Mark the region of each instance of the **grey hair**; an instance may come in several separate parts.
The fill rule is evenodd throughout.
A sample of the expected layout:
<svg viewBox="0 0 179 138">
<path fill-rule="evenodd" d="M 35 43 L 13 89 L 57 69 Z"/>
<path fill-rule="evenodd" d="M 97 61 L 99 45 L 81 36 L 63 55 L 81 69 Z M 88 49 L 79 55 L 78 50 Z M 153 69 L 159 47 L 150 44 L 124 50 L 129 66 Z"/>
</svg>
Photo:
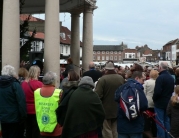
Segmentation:
<svg viewBox="0 0 179 138">
<path fill-rule="evenodd" d="M 55 85 L 57 77 L 56 73 L 50 71 L 46 73 L 43 78 L 43 84 L 48 85 Z"/>
<path fill-rule="evenodd" d="M 2 69 L 1 74 L 4 75 L 11 76 L 15 77 L 16 75 L 15 68 L 13 66 L 9 65 L 5 65 Z"/>
<path fill-rule="evenodd" d="M 168 67 L 168 63 L 166 62 L 161 62 L 159 66 L 163 69 L 166 70 Z"/>
</svg>

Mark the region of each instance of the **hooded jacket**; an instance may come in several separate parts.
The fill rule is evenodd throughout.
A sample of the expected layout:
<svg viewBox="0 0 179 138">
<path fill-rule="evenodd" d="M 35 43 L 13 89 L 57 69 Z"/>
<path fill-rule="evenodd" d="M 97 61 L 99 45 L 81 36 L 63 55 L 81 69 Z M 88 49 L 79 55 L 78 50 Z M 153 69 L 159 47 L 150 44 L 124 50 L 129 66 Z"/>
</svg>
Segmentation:
<svg viewBox="0 0 179 138">
<path fill-rule="evenodd" d="M 25 96 L 23 91 L 18 81 L 18 80 L 13 77 L 3 75 L 5 76 L 0 76 L 0 121 L 3 123 L 14 123 L 19 122 L 23 119 L 25 119 L 26 115 L 26 107 Z"/>
<path fill-rule="evenodd" d="M 144 89 L 142 85 L 140 83 L 133 79 L 128 79 L 128 81 L 123 85 L 116 90 L 115 95 L 115 100 L 118 104 L 117 127 L 118 134 L 119 133 L 129 134 L 138 133 L 142 133 L 144 128 L 144 119 L 142 115 L 142 112 L 140 117 L 139 115 L 136 119 L 132 120 L 129 121 L 125 114 L 120 107 L 119 103 L 120 95 L 122 90 L 125 86 L 126 85 L 132 83 L 136 83 L 136 88 L 139 92 L 137 93 L 139 93 L 140 105 L 140 110 L 141 112 L 146 110 L 147 110 L 148 106 L 148 102 L 143 90 Z"/>
</svg>

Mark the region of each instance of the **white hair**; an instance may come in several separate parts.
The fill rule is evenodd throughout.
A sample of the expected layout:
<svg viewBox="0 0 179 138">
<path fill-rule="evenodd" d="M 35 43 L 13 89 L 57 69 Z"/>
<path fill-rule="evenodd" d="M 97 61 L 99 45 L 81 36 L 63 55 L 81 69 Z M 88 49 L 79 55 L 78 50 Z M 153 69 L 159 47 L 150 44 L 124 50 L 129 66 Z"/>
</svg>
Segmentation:
<svg viewBox="0 0 179 138">
<path fill-rule="evenodd" d="M 9 65 L 5 65 L 2 69 L 1 73 L 2 75 L 13 76 L 13 77 L 16 76 L 15 68 L 13 66 Z"/>
<path fill-rule="evenodd" d="M 46 85 L 55 85 L 57 77 L 56 73 L 50 71 L 46 73 L 43 78 L 43 83 Z"/>
</svg>

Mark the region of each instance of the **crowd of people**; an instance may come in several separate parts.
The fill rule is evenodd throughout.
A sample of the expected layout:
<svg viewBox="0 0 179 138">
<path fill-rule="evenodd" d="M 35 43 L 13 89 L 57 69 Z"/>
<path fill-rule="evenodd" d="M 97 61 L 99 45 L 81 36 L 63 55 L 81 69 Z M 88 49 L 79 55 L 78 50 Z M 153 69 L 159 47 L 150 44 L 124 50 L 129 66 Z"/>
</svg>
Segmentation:
<svg viewBox="0 0 179 138">
<path fill-rule="evenodd" d="M 31 66 L 29 70 L 24 68 L 20 68 L 17 75 L 14 67 L 7 65 L 2 68 L 0 79 L 0 120 L 2 136 L 4 138 L 143 138 L 168 138 L 172 137 L 175 138 L 179 137 L 179 68 L 169 68 L 167 62 L 163 61 L 158 65 L 154 66 L 142 66 L 136 63 L 129 67 L 115 66 L 113 61 L 108 61 L 102 70 L 98 70 L 93 62 L 89 62 L 89 70 L 80 75 L 75 72 L 72 59 L 68 59 L 68 65 L 61 77 L 61 82 L 59 88 L 56 87 L 57 77 L 56 73 L 49 71 L 44 75 L 42 81 L 38 79 L 41 71 L 39 67 L 35 65 Z M 127 100 L 124 99 L 126 95 Z"/>
</svg>

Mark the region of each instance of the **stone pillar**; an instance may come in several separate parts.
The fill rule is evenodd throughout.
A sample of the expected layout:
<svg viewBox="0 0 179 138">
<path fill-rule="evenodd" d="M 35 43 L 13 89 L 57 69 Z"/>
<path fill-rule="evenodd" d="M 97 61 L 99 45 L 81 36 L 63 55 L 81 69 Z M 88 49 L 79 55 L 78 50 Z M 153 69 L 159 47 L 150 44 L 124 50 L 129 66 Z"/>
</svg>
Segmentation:
<svg viewBox="0 0 179 138">
<path fill-rule="evenodd" d="M 7 64 L 12 66 L 15 67 L 16 71 L 17 72 L 19 68 L 20 60 L 20 28 L 19 11 L 19 0 L 4 0 L 3 3 L 3 20 L 2 27 L 3 25 L 2 32 L 2 66 L 7 65 Z"/>
<path fill-rule="evenodd" d="M 60 6 L 59 0 L 46 0 L 45 3 L 45 38 L 44 55 L 44 73 L 48 72 L 49 71 L 55 72 L 57 75 L 57 82 L 56 87 L 58 87 L 60 82 L 60 45 L 60 31 L 59 14 L 59 4 Z"/>
<path fill-rule="evenodd" d="M 72 13 L 71 14 L 71 42 L 70 55 L 73 61 L 74 67 L 74 69 L 79 76 L 80 74 L 80 27 L 79 27 L 80 25 L 79 20 L 80 22 L 79 17 L 80 17 L 79 13 L 74 13 L 76 12 Z"/>
<path fill-rule="evenodd" d="M 3 18 L 2 20 L 3 14 L 3 0 L 1 0 L 0 3 L 0 74 L 1 76 L 2 64 L 2 22 Z"/>
<path fill-rule="evenodd" d="M 83 72 L 87 71 L 89 68 L 89 64 L 92 60 L 93 62 L 93 16 L 92 18 L 93 14 L 93 9 L 89 7 L 88 9 L 87 6 L 83 14 L 83 39 L 82 54 L 82 67 L 84 70 Z"/>
</svg>

